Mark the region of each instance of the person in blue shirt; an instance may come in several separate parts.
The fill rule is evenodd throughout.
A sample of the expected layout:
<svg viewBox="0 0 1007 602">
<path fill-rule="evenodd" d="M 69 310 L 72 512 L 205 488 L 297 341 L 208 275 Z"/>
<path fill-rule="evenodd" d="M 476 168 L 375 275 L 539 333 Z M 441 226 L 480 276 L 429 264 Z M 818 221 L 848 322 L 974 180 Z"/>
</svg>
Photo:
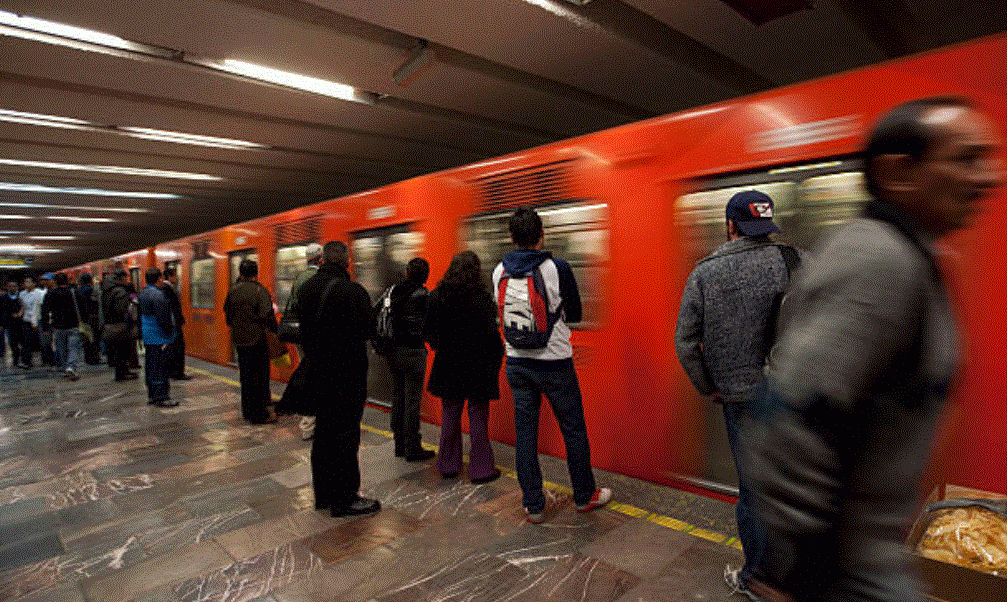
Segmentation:
<svg viewBox="0 0 1007 602">
<path fill-rule="evenodd" d="M 177 401 L 170 400 L 169 393 L 168 364 L 170 347 L 174 340 L 176 330 L 170 302 L 160 287 L 163 281 L 163 276 L 160 268 L 152 267 L 145 272 L 146 287 L 141 292 L 138 300 L 142 335 L 145 351 L 145 378 L 148 390 L 148 403 L 163 407 L 173 407 L 178 405 Z"/>
</svg>

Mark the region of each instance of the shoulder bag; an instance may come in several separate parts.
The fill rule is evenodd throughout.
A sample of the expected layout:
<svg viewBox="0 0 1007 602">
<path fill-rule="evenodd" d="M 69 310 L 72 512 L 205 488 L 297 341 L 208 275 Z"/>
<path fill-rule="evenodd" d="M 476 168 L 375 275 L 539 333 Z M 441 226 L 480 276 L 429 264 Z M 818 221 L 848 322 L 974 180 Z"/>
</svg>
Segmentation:
<svg viewBox="0 0 1007 602">
<path fill-rule="evenodd" d="M 95 339 L 95 335 L 90 325 L 82 320 L 77 301 L 74 288 L 70 288 L 72 300 L 72 302 L 76 316 L 78 320 L 78 330 L 82 336 L 86 339 L 89 344 L 94 343 Z"/>
</svg>

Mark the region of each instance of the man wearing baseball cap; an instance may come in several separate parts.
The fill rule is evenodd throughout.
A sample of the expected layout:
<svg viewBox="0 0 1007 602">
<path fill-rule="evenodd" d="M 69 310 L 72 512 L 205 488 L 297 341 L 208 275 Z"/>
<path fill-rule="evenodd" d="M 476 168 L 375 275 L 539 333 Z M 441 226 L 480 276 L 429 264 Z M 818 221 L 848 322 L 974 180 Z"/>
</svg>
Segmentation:
<svg viewBox="0 0 1007 602">
<path fill-rule="evenodd" d="M 764 529 L 756 517 L 746 469 L 747 442 L 745 425 L 757 417 L 766 393 L 764 366 L 775 332 L 775 316 L 793 270 L 801 259 L 795 249 L 773 242 L 768 235 L 780 230 L 773 220 L 774 201 L 762 191 L 747 190 L 733 194 L 726 206 L 726 225 L 727 241 L 698 263 L 687 281 L 681 303 L 675 338 L 677 355 L 685 371 L 699 392 L 722 405 L 726 429 L 739 480 L 739 497 L 736 507 L 738 530 L 746 560 L 743 569 L 725 567 L 724 578 L 732 592 L 758 599 L 747 587 L 763 551 Z"/>
</svg>

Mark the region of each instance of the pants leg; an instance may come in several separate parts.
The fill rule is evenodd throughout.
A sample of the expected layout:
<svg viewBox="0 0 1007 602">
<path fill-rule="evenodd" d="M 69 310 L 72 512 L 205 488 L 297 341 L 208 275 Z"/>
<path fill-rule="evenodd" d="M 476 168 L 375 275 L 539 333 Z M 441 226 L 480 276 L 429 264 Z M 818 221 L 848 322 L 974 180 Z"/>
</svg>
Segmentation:
<svg viewBox="0 0 1007 602">
<path fill-rule="evenodd" d="M 468 411 L 470 431 L 470 452 L 469 479 L 478 479 L 488 477 L 496 470 L 494 456 L 488 435 L 489 402 L 480 400 L 474 401 L 470 399 L 468 403 Z"/>
<path fill-rule="evenodd" d="M 52 338 L 54 354 L 55 366 L 61 370 L 67 369 L 69 338 L 69 333 L 68 329 L 55 329 L 49 334 Z"/>
<path fill-rule="evenodd" d="M 745 564 L 740 575 L 740 583 L 746 583 L 758 566 L 763 552 L 766 535 L 764 527 L 758 519 L 755 512 L 754 497 L 750 487 L 745 458 L 744 438 L 742 432 L 746 422 L 749 418 L 746 403 L 723 403 L 723 410 L 726 429 L 739 480 L 739 497 L 735 509 L 739 535 L 745 556 Z"/>
<path fill-rule="evenodd" d="M 400 365 L 399 349 L 395 349 L 386 358 L 392 382 L 392 389 L 391 408 L 389 413 L 390 427 L 393 434 L 395 452 L 398 456 L 406 453 L 406 434 L 404 430 L 404 422 L 406 401 L 405 400 L 405 380 L 406 376 Z"/>
<path fill-rule="evenodd" d="M 317 417 L 314 442 L 312 446 L 311 459 L 316 508 L 328 508 L 344 506 L 350 503 L 359 495 L 360 479 L 358 456 L 360 441 L 360 423 L 363 413 L 365 399 L 346 401 L 340 400 L 337 405 L 320 412 Z"/>
<path fill-rule="evenodd" d="M 562 433 L 567 454 L 567 461 L 573 492 L 573 496 L 575 504 L 587 504 L 597 488 L 591 466 L 589 444 L 584 417 L 581 393 L 572 360 L 561 362 L 557 367 L 541 371 L 540 376 L 543 389 L 556 417 Z"/>
<path fill-rule="evenodd" d="M 251 422 L 262 422 L 268 418 L 267 407 L 271 400 L 269 389 L 269 365 L 268 350 L 264 340 L 254 345 L 237 347 L 241 393 L 242 412 L 245 419 Z"/>
<path fill-rule="evenodd" d="M 40 351 L 41 347 L 41 341 L 38 329 L 29 322 L 23 322 L 24 326 L 24 337 L 26 342 L 25 365 L 29 367 L 33 365 L 33 356 L 35 351 Z"/>
<path fill-rule="evenodd" d="M 439 447 L 436 464 L 439 471 L 443 474 L 452 474 L 460 472 L 462 465 L 462 438 L 460 422 L 465 400 L 454 400 L 442 399 L 442 421 Z"/>
<path fill-rule="evenodd" d="M 24 360 L 25 355 L 23 342 L 24 332 L 20 322 L 16 322 L 11 324 L 5 329 L 8 343 L 11 349 L 12 361 L 12 365 L 16 365 Z"/>
<path fill-rule="evenodd" d="M 125 377 L 129 372 L 129 368 L 130 354 L 129 350 L 133 345 L 133 341 L 127 337 L 127 338 L 113 342 L 111 346 L 113 363 L 115 370 L 115 374 L 116 378 L 121 379 Z"/>
<path fill-rule="evenodd" d="M 168 349 L 161 345 L 148 345 L 145 349 L 145 379 L 148 390 L 148 397 L 151 402 L 167 401 L 170 397 L 170 385 L 167 374 Z"/>
<path fill-rule="evenodd" d="M 168 372 L 170 377 L 175 378 L 180 378 L 184 376 L 185 372 L 185 345 L 184 334 L 180 329 L 176 335 L 175 341 L 171 345 L 169 351 L 170 359 Z"/>
<path fill-rule="evenodd" d="M 523 504 L 530 512 L 537 513 L 545 509 L 545 499 L 542 487 L 542 478 L 538 455 L 538 428 L 542 392 L 536 372 L 524 366 L 508 362 L 506 366 L 506 375 L 513 394 L 515 407 L 516 465 L 519 483 L 523 494 Z"/>
<path fill-rule="evenodd" d="M 427 349 L 402 349 L 404 362 L 402 364 L 404 371 L 403 379 L 404 393 L 403 432 L 405 436 L 405 450 L 407 454 L 421 451 L 420 416 L 421 403 L 426 367 Z"/>
<path fill-rule="evenodd" d="M 90 365 L 96 365 L 100 362 L 99 355 L 99 339 L 100 331 L 97 325 L 97 320 L 93 318 L 88 322 L 95 336 L 95 341 L 89 341 L 83 338 L 82 341 L 84 356 L 84 362 Z"/>
<path fill-rule="evenodd" d="M 51 332 L 47 333 L 38 328 L 37 330 L 40 343 L 40 355 L 41 363 L 45 365 L 52 366 L 56 366 L 56 359 L 53 344 L 53 338 Z"/>
</svg>

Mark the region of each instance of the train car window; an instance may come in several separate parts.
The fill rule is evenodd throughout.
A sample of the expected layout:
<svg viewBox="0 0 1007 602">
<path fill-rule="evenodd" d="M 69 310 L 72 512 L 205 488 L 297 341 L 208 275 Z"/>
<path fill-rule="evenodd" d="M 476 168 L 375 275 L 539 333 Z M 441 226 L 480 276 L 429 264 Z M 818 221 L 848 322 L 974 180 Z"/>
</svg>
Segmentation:
<svg viewBox="0 0 1007 602">
<path fill-rule="evenodd" d="M 356 281 L 362 285 L 369 294 L 373 304 L 387 287 L 402 281 L 405 275 L 405 268 L 409 260 L 420 255 L 425 241 L 422 233 L 409 230 L 407 226 L 395 226 L 391 227 L 354 233 L 351 252 L 351 258 L 354 263 L 354 274 Z"/>
<path fill-rule="evenodd" d="M 545 249 L 570 263 L 577 281 L 583 303 L 583 321 L 570 327 L 583 330 L 597 328 L 601 317 L 601 297 L 605 265 L 609 254 L 607 219 L 608 204 L 577 202 L 537 207 L 538 212 L 543 221 Z M 507 252 L 514 249 L 507 226 L 511 212 L 475 216 L 465 221 L 461 235 L 463 246 L 479 255 L 487 283 L 491 280 L 493 270 Z"/>
<path fill-rule="evenodd" d="M 275 286 L 276 304 L 282 311 L 286 306 L 289 299 L 292 286 L 298 275 L 307 267 L 306 260 L 306 244 L 283 246 L 276 250 L 275 269 Z"/>
<path fill-rule="evenodd" d="M 858 212 L 869 197 L 864 185 L 864 179 L 861 172 L 844 172 L 809 178 L 802 182 L 799 207 L 801 219 L 800 244 L 806 248 L 812 249 L 829 233 Z"/>
<path fill-rule="evenodd" d="M 205 258 L 203 259 L 194 259 L 191 263 L 191 276 L 190 283 L 191 304 L 193 308 L 206 309 L 212 309 L 214 306 L 214 288 L 215 284 L 214 271 L 215 267 L 213 258 Z"/>
<path fill-rule="evenodd" d="M 236 282 L 239 275 L 239 268 L 241 261 L 248 259 L 258 263 L 258 255 L 255 249 L 247 249 L 229 253 L 230 283 L 232 285 Z"/>
<path fill-rule="evenodd" d="M 709 254 L 727 240 L 725 209 L 728 201 L 735 193 L 745 190 L 758 190 L 765 193 L 774 200 L 774 220 L 784 232 L 774 235 L 776 239 L 796 244 L 791 238 L 797 224 L 797 211 L 798 185 L 790 181 L 778 181 L 742 186 L 734 186 L 702 191 L 684 195 L 678 199 L 676 215 L 683 233 L 693 253 L 692 259 L 697 260 Z"/>
</svg>

